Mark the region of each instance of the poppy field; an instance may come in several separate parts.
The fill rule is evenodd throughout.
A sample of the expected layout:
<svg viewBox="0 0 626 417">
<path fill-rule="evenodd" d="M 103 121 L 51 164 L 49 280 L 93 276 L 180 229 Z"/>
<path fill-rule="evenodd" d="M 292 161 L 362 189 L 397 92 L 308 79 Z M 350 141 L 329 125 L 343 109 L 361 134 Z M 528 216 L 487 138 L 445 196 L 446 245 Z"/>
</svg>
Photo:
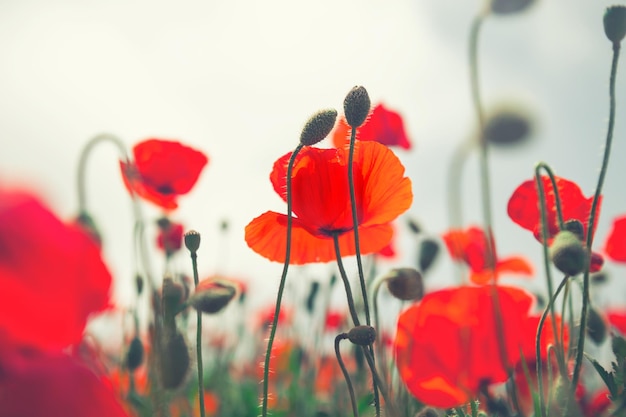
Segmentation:
<svg viewBox="0 0 626 417">
<path fill-rule="evenodd" d="M 598 141 L 597 175 L 589 192 L 580 185 L 584 178 L 558 176 L 550 163 L 550 156 L 528 168 L 529 176 L 507 192 L 506 220 L 531 238 L 534 247 L 519 247 L 514 254 L 497 249 L 508 238 L 495 227 L 492 182 L 496 175 L 489 167 L 494 149 L 515 150 L 532 136 L 532 119 L 514 107 L 486 113 L 478 52 L 484 22 L 496 16 L 517 15 L 533 3 L 528 0 L 492 0 L 474 18 L 468 38 L 469 89 L 477 133 L 459 145 L 449 169 L 447 199 L 448 228 L 434 231 L 410 209 L 423 198 L 403 161 L 403 152 L 418 152 L 402 109 L 372 99 L 366 85 L 340 90 L 343 108 L 313 108 L 294 137 L 293 147 L 275 155 L 273 164 L 266 167 L 267 185 L 279 203 L 269 208 L 250 200 L 256 213 L 239 232 L 251 256 L 283 267 L 269 301 L 250 284 L 264 276 L 243 279 L 223 272 L 205 275 L 207 260 L 202 251 L 205 232 L 178 214 L 214 161 L 210 151 L 178 139 L 151 136 L 128 145 L 114 134 L 99 134 L 86 142 L 77 162 L 77 213 L 70 219 L 60 218 L 36 191 L 3 183 L 0 189 L 0 416 L 189 417 L 325 417 L 356 416 L 423 417 L 601 417 L 626 416 L 626 294 L 613 294 L 622 304 L 605 303 L 595 294 L 612 291 L 626 261 L 626 210 L 601 224 L 604 185 L 612 164 L 623 165 L 623 155 L 612 154 L 615 126 L 625 122 L 620 105 L 626 98 L 616 87 L 621 43 L 626 35 L 626 6 L 609 6 L 600 21 L 613 59 L 608 63 L 606 130 Z M 130 265 L 112 268 L 103 252 L 115 242 L 91 207 L 98 188 L 90 186 L 87 173 L 91 155 L 105 145 L 117 151 L 116 172 L 132 215 Z M 112 295 L 114 284 L 131 276 L 130 305 L 121 307 Z M 463 195 L 464 177 L 475 176 L 480 186 L 477 195 Z M 480 206 L 480 221 L 466 221 L 466 199 Z M 417 248 L 409 264 L 397 255 L 409 246 Z M 448 284 L 439 286 L 440 264 L 448 265 Z M 472 154 L 478 160 L 476 173 L 463 166 Z M 227 237 L 232 226 L 224 219 L 219 230 Z M 603 239 L 594 239 L 604 223 Z M 538 263 L 526 255 L 540 254 Z"/>
</svg>

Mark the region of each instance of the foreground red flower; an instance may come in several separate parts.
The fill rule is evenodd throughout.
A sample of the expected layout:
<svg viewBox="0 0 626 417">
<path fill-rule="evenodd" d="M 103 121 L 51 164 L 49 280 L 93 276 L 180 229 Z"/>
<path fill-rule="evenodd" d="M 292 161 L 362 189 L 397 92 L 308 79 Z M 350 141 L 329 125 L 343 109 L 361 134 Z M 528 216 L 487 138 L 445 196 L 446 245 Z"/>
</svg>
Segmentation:
<svg viewBox="0 0 626 417">
<path fill-rule="evenodd" d="M 87 233 L 78 226 L 64 224 L 32 195 L 19 191 L 0 190 L 0 270 L 0 333 L 15 343 L 45 349 L 61 349 L 81 340 L 88 316 L 108 307 L 111 276 L 101 257 L 99 247 Z"/>
<path fill-rule="evenodd" d="M 481 285 L 491 282 L 493 278 L 497 278 L 500 274 L 509 273 L 530 276 L 533 274 L 533 269 L 527 260 L 521 257 L 515 256 L 504 258 L 499 258 L 496 253 L 495 268 L 488 266 L 488 246 L 487 237 L 484 231 L 478 227 L 472 226 L 465 230 L 453 229 L 446 232 L 442 236 L 445 243 L 452 258 L 457 261 L 464 262 L 470 267 L 470 281 L 476 284 Z"/>
<path fill-rule="evenodd" d="M 626 262 L 626 215 L 624 215 L 614 219 L 612 225 L 609 235 L 605 243 L 604 251 L 608 257 L 610 259 L 616 262 Z"/>
<path fill-rule="evenodd" d="M 422 300 L 405 311 L 399 316 L 396 338 L 394 343 L 397 365 L 400 376 L 410 392 L 424 404 L 442 408 L 450 408 L 464 404 L 477 397 L 482 387 L 494 383 L 503 382 L 508 378 L 507 369 L 518 361 L 523 343 L 521 339 L 527 325 L 526 321 L 533 299 L 527 292 L 516 288 L 499 286 L 449 288 L 428 294 Z M 494 317 L 494 294 L 497 294 L 503 327 L 501 333 Z M 508 361 L 505 365 L 498 340 L 502 338 Z"/>
<path fill-rule="evenodd" d="M 321 149 L 306 146 L 298 156 L 294 165 L 292 181 L 293 222 L 291 264 L 303 264 L 313 262 L 327 262 L 335 259 L 333 236 L 338 236 L 341 256 L 355 255 L 352 214 L 348 178 L 348 151 L 344 149 Z M 387 147 L 375 142 L 359 142 L 355 148 L 354 159 L 354 173 L 361 253 L 365 254 L 380 251 L 390 240 L 393 234 L 390 222 L 410 207 L 412 200 L 411 182 L 404 174 L 404 168 L 396 156 Z M 269 211 L 254 219 L 246 226 L 245 237 L 247 244 L 256 252 L 272 261 L 285 262 L 287 215 Z M 290 153 L 276 161 L 270 177 L 276 192 L 286 201 L 286 171 Z"/>
<path fill-rule="evenodd" d="M 193 188 L 209 159 L 201 152 L 184 145 L 176 141 L 157 139 L 149 139 L 136 144 L 133 149 L 134 163 L 128 164 L 121 162 L 122 173 L 126 186 L 134 191 L 141 197 L 167 210 L 178 208 L 177 197 L 186 194 Z"/>
<path fill-rule="evenodd" d="M 411 149 L 411 144 L 407 136 L 402 118 L 397 112 L 388 109 L 381 104 L 377 104 L 372 111 L 369 117 L 362 126 L 358 128 L 356 136 L 358 140 L 365 141 L 375 141 L 388 146 L 397 146 L 407 150 Z M 342 148 L 349 144 L 350 136 L 350 128 L 346 121 L 345 117 L 342 117 L 337 124 L 333 132 L 332 140 L 333 144 L 336 148 Z"/>
</svg>

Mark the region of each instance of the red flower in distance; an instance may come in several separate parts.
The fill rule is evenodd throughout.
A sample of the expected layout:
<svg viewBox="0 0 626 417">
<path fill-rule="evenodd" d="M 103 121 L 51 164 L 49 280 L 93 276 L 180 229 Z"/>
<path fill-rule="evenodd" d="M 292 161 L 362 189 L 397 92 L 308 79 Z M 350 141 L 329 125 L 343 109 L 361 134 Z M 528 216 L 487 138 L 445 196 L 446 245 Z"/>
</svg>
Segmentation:
<svg viewBox="0 0 626 417">
<path fill-rule="evenodd" d="M 358 128 L 356 136 L 358 140 L 365 141 L 375 141 L 387 146 L 397 146 L 407 150 L 411 150 L 411 144 L 407 136 L 402 118 L 397 112 L 388 109 L 381 104 L 377 104 L 372 111 L 368 118 L 363 125 Z M 334 148 L 342 148 L 349 144 L 350 136 L 350 127 L 347 123 L 345 117 L 341 117 L 333 132 L 332 140 Z"/>
<path fill-rule="evenodd" d="M 291 264 L 302 264 L 316 262 L 327 262 L 335 259 L 333 236 L 338 235 L 341 254 L 346 257 L 355 254 L 352 214 L 348 178 L 348 151 L 344 149 L 323 149 L 307 147 L 296 158 L 292 178 L 292 189 L 293 217 Z M 411 182 L 404 174 L 404 168 L 397 157 L 386 147 L 375 142 L 359 142 L 355 148 L 353 167 L 361 253 L 365 254 L 379 251 L 391 240 L 392 232 L 391 221 L 409 208 L 412 202 Z M 247 244 L 256 252 L 272 261 L 285 262 L 287 215 L 269 211 L 254 219 L 246 226 L 245 237 Z M 275 162 L 270 178 L 277 193 L 286 201 L 286 173 L 290 152 Z"/>
<path fill-rule="evenodd" d="M 604 251 L 609 258 L 610 259 L 616 262 L 626 262 L 626 215 L 624 215 L 614 219 L 612 225 L 609 235 L 605 243 Z"/>
<path fill-rule="evenodd" d="M 537 240 L 541 241 L 541 215 L 537 187 L 534 179 L 523 183 L 515 190 L 508 203 L 508 215 L 512 220 L 523 228 L 532 232 Z M 556 177 L 556 182 L 561 204 L 564 222 L 571 220 L 578 220 L 584 225 L 584 233 L 586 237 L 593 198 L 585 198 L 577 184 L 564 178 Z M 557 217 L 555 197 L 555 193 L 550 180 L 548 176 L 543 176 L 542 179 L 545 192 L 549 243 L 560 230 Z M 601 198 L 598 203 L 598 214 L 601 202 Z M 597 224 L 597 217 L 594 226 L 594 231 Z"/>
<path fill-rule="evenodd" d="M 482 286 L 450 288 L 430 293 L 400 315 L 394 345 L 398 370 L 401 378 L 410 392 L 424 404 L 441 408 L 450 408 L 464 404 L 477 397 L 482 387 L 487 384 L 502 382 L 508 378 L 506 365 L 501 355 L 498 337 L 502 338 L 509 363 L 514 364 L 520 358 L 521 339 L 533 298 L 523 290 L 501 286 Z M 494 297 L 497 293 L 504 334 L 500 333 L 494 317 Z"/>
<path fill-rule="evenodd" d="M 18 191 L 0 190 L 0 270 L 0 332 L 17 344 L 29 345 L 43 349 L 59 349 L 80 341 L 88 317 L 93 314 L 108 307 L 111 276 L 101 257 L 99 247 L 80 226 L 64 224 L 32 195 Z"/>
<path fill-rule="evenodd" d="M 495 264 L 495 268 L 490 268 L 487 262 L 488 246 L 487 238 L 485 232 L 479 227 L 472 226 L 465 230 L 453 229 L 446 232 L 442 236 L 445 243 L 452 258 L 457 261 L 465 262 L 470 268 L 470 281 L 478 285 L 488 284 L 494 276 L 496 279 L 500 274 L 509 273 L 530 276 L 533 274 L 533 269 L 529 262 L 523 258 L 516 256 L 504 258 L 498 258 L 496 254 Z"/>
<path fill-rule="evenodd" d="M 184 228 L 182 224 L 170 222 L 170 221 L 166 219 L 159 222 L 159 232 L 157 236 L 157 247 L 165 252 L 169 256 L 181 249 L 183 241 Z"/>
<path fill-rule="evenodd" d="M 207 156 L 201 152 L 186 146 L 176 141 L 157 139 L 149 139 L 136 144 L 133 149 L 134 163 L 128 164 L 121 162 L 122 174 L 127 188 L 135 192 L 141 197 L 167 210 L 177 209 L 178 205 L 176 200 L 180 196 L 188 193 L 194 186 L 208 160 Z"/>
</svg>

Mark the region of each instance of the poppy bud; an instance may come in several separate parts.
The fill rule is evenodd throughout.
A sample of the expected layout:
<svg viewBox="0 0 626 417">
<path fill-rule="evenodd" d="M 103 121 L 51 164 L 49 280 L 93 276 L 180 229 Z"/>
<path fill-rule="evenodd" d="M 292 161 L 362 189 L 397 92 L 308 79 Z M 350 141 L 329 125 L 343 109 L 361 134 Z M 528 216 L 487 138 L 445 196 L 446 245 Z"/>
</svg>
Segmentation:
<svg viewBox="0 0 626 417">
<path fill-rule="evenodd" d="M 411 219 L 409 219 L 407 223 L 409 228 L 414 234 L 418 234 L 421 233 L 422 229 L 420 225 L 415 220 Z"/>
<path fill-rule="evenodd" d="M 602 271 L 591 275 L 591 280 L 592 284 L 599 285 L 607 283 L 608 279 L 608 276 L 606 272 Z"/>
<path fill-rule="evenodd" d="M 191 231 L 186 232 L 184 236 L 184 240 L 186 248 L 192 253 L 196 253 L 199 248 L 200 244 L 200 233 L 194 230 L 189 230 Z"/>
<path fill-rule="evenodd" d="M 184 300 L 185 289 L 181 284 L 176 282 L 170 277 L 166 277 L 163 281 L 162 292 L 161 291 L 163 313 L 166 324 L 172 327 L 175 327 L 174 319 L 177 313 L 181 310 L 181 306 Z"/>
<path fill-rule="evenodd" d="M 600 345 L 606 338 L 607 332 L 607 326 L 605 320 L 599 311 L 592 307 L 588 309 L 587 324 L 587 333 L 590 338 L 596 345 Z"/>
<path fill-rule="evenodd" d="M 619 44 L 626 34 L 626 6 L 616 5 L 607 8 L 603 18 L 604 30 L 608 39 L 615 43 Z"/>
<path fill-rule="evenodd" d="M 587 266 L 587 261 L 588 255 L 587 251 L 580 240 L 574 233 L 567 231 L 561 231 L 556 236 L 550 248 L 550 257 L 555 266 L 562 272 L 570 276 L 576 275 L 584 271 Z"/>
<path fill-rule="evenodd" d="M 415 269 L 411 268 L 400 268 L 396 269 L 392 269 L 385 278 L 389 292 L 395 297 L 401 300 L 417 300 L 423 298 L 424 291 L 422 275 Z"/>
<path fill-rule="evenodd" d="M 320 110 L 309 118 L 304 127 L 301 133 L 300 140 L 301 144 L 307 146 L 311 146 L 323 140 L 332 130 L 335 124 L 337 116 L 337 111 L 333 109 L 328 109 L 326 110 Z"/>
<path fill-rule="evenodd" d="M 424 274 L 431 267 L 439 252 L 440 247 L 438 243 L 434 240 L 430 238 L 426 238 L 420 243 L 419 262 L 419 268 Z"/>
<path fill-rule="evenodd" d="M 237 292 L 236 287 L 225 281 L 212 279 L 199 283 L 194 293 L 189 299 L 189 304 L 197 310 L 204 313 L 213 314 L 218 312 L 228 305 Z"/>
<path fill-rule="evenodd" d="M 353 327 L 348 333 L 348 339 L 354 344 L 362 346 L 367 346 L 372 344 L 376 339 L 376 332 L 374 328 L 370 326 L 364 325 Z"/>
<path fill-rule="evenodd" d="M 307 295 L 306 306 L 307 310 L 312 314 L 314 310 L 315 305 L 315 301 L 319 292 L 320 286 L 319 282 L 315 281 L 314 280 L 311 284 L 308 296 Z"/>
<path fill-rule="evenodd" d="M 437 417 L 440 415 L 433 409 L 428 407 L 423 409 L 414 416 L 417 417 Z"/>
<path fill-rule="evenodd" d="M 516 13 L 522 11 L 529 6 L 535 1 L 533 0 L 491 0 L 491 9 L 493 13 L 503 15 L 511 14 Z"/>
<path fill-rule="evenodd" d="M 130 343 L 128 351 L 126 355 L 126 365 L 129 370 L 133 371 L 139 367 L 143 361 L 144 351 L 143 345 L 141 341 L 138 337 L 134 337 Z"/>
<path fill-rule="evenodd" d="M 347 95 L 344 100 L 344 111 L 347 123 L 353 128 L 356 128 L 360 126 L 365 122 L 370 110 L 370 99 L 366 89 L 361 86 L 355 86 Z"/>
<path fill-rule="evenodd" d="M 584 227 L 581 221 L 577 219 L 570 219 L 572 220 L 565 221 L 562 229 L 571 232 L 582 242 L 585 238 Z"/>
<path fill-rule="evenodd" d="M 174 336 L 162 340 L 160 360 L 160 372 L 161 382 L 164 388 L 169 389 L 176 389 L 181 385 L 186 375 L 189 368 L 190 360 L 188 348 L 184 339 L 181 333 L 177 332 L 172 335 Z"/>
<path fill-rule="evenodd" d="M 507 146 L 521 144 L 529 138 L 532 129 L 529 117 L 520 110 L 513 108 L 503 108 L 498 110 L 488 119 L 484 129 L 484 139 L 488 144 Z"/>
</svg>

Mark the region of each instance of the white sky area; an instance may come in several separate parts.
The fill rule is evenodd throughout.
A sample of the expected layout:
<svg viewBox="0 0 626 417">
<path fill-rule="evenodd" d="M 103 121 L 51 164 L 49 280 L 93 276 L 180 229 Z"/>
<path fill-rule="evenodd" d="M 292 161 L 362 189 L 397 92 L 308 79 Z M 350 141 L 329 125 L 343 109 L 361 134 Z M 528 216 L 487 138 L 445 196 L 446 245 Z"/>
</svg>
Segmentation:
<svg viewBox="0 0 626 417">
<path fill-rule="evenodd" d="M 445 180 L 453 148 L 475 130 L 468 79 L 467 42 L 470 23 L 483 1 L 473 0 L 320 0 L 307 2 L 290 0 L 242 1 L 62 1 L 23 0 L 0 2 L 0 176 L 2 185 L 32 187 L 65 219 L 77 212 L 75 177 L 80 149 L 95 135 L 105 131 L 120 136 L 129 147 L 148 137 L 175 139 L 206 152 L 211 160 L 192 193 L 180 199 L 180 208 L 171 216 L 203 234 L 198 263 L 203 277 L 218 272 L 249 281 L 254 295 L 274 295 L 282 266 L 265 260 L 248 248 L 243 239 L 245 224 L 268 209 L 285 212 L 286 206 L 273 191 L 268 178 L 274 160 L 296 147 L 302 125 L 317 109 L 335 107 L 341 112 L 344 95 L 355 85 L 365 85 L 372 99 L 402 113 L 414 150 L 397 152 L 413 182 L 414 203 L 408 214 L 435 235 L 447 228 Z M 557 174 L 576 181 L 590 197 L 597 181 L 608 120 L 608 79 L 612 51 L 602 29 L 602 14 L 613 1 L 579 2 L 552 0 L 540 1 L 523 14 L 505 17 L 493 16 L 485 23 L 480 42 L 480 63 L 483 98 L 487 109 L 502 101 L 520 103 L 536 116 L 535 135 L 527 147 L 491 151 L 494 227 L 500 255 L 524 254 L 534 261 L 539 275 L 531 287 L 544 288 L 540 244 L 506 217 L 506 204 L 515 187 L 532 176 L 535 162 L 548 161 Z M 104 253 L 116 278 L 115 294 L 121 306 L 132 300 L 131 235 L 132 220 L 129 199 L 120 178 L 116 150 L 103 144 L 92 156 L 89 168 L 89 206 L 105 237 Z M 626 62 L 618 70 L 615 140 L 595 246 L 603 243 L 612 217 L 626 212 L 625 168 L 626 142 Z M 464 218 L 471 223 L 481 223 L 476 156 L 467 163 L 464 179 Z M 403 225 L 399 238 L 400 259 L 393 266 L 413 265 L 415 261 L 415 243 Z M 442 287 L 454 281 L 446 254 L 428 278 L 428 288 Z M 293 269 L 293 281 L 309 277 L 325 279 L 335 266 L 330 264 Z M 626 278 L 624 267 L 609 265 L 615 283 Z M 232 228 L 224 241 L 218 225 L 226 217 Z M 607 291 L 603 298 L 617 304 L 623 294 Z M 191 272 L 187 256 L 176 260 L 182 271 Z M 145 212 L 152 221 L 160 214 L 157 209 L 146 204 Z M 156 257 L 155 272 L 163 265 Z"/>
</svg>

